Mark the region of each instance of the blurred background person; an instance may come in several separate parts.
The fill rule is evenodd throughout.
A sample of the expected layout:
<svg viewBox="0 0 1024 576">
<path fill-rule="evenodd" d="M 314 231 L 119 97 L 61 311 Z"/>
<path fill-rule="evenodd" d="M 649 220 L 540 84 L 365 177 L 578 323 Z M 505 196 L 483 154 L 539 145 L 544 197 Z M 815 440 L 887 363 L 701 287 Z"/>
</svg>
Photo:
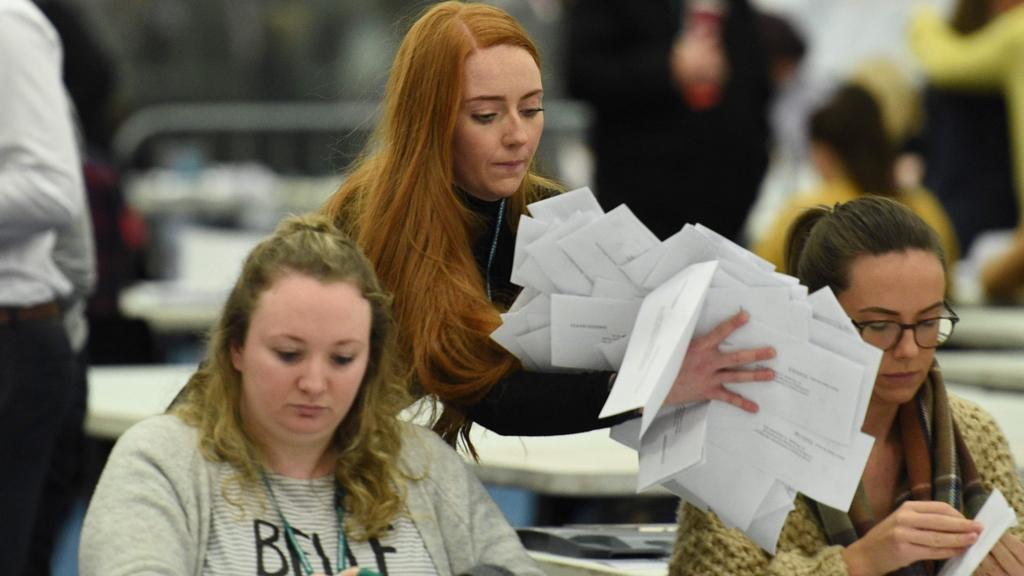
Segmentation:
<svg viewBox="0 0 1024 576">
<path fill-rule="evenodd" d="M 833 93 L 853 76 L 866 83 L 874 74 L 889 78 L 894 72 L 901 75 L 910 92 L 917 92 L 920 82 L 920 75 L 906 40 L 906 32 L 914 4 L 925 3 L 944 10 L 952 0 L 919 0 L 913 3 L 884 0 L 757 0 L 755 4 L 759 9 L 779 15 L 798 32 L 808 47 L 793 78 L 778 91 L 772 106 L 773 153 L 756 202 L 744 227 L 744 240 L 747 246 L 762 238 L 777 216 L 778 212 L 790 197 L 817 185 L 818 178 L 811 164 L 808 124 L 811 114 L 826 103 Z M 901 167 L 915 164 L 904 160 L 906 153 L 915 151 L 915 133 L 911 131 L 900 134 L 900 173 L 911 173 Z M 889 129 L 889 119 L 906 113 L 897 109 L 897 114 L 890 114 L 888 99 L 877 93 Z M 870 73 L 860 74 L 864 67 L 871 68 Z"/>
<path fill-rule="evenodd" d="M 772 92 L 768 67 L 759 38 L 755 13 L 746 0 L 628 2 L 619 0 L 579 0 L 569 3 L 564 19 L 567 87 L 569 95 L 591 104 L 594 113 L 590 136 L 595 162 L 594 190 L 606 211 L 624 202 L 662 240 L 679 230 L 686 222 L 699 222 L 728 237 L 736 240 L 768 164 L 768 108 Z"/>
<path fill-rule="evenodd" d="M 1024 192 L 1024 8 L 1018 0 L 960 0 L 950 22 L 945 22 L 936 11 L 922 10 L 916 15 L 910 35 L 911 44 L 930 83 L 937 89 L 933 91 L 934 108 L 929 115 L 929 131 L 938 130 L 933 139 L 936 144 L 927 165 L 937 183 L 937 191 L 964 232 L 965 242 L 972 242 L 982 230 L 1020 227 Z M 981 263 L 980 280 L 985 295 L 998 299 L 1015 298 L 1024 284 L 1024 236 L 1018 231 L 1008 250 L 991 260 Z M 1007 165 L 1012 166 L 1013 181 L 1008 181 Z"/>
<path fill-rule="evenodd" d="M 937 231 L 951 266 L 956 261 L 958 248 L 952 226 L 941 205 L 928 191 L 920 188 L 902 188 L 897 184 L 895 168 L 896 147 L 885 126 L 881 108 L 871 92 L 858 84 L 850 83 L 840 88 L 827 103 L 811 116 L 809 130 L 812 162 L 820 178 L 819 187 L 792 197 L 764 236 L 754 247 L 755 252 L 782 268 L 786 235 L 790 225 L 805 209 L 819 205 L 830 206 L 870 194 L 889 197 L 910 207 Z"/>
<path fill-rule="evenodd" d="M 0 459 L 8 471 L 0 482 L 0 511 L 5 521 L 0 536 L 7 546 L 0 560 L 0 572 L 7 574 L 36 574 L 48 572 L 50 558 L 29 555 L 34 531 L 58 529 L 41 523 L 40 508 L 47 495 L 43 489 L 56 443 L 73 399 L 75 387 L 75 359 L 62 318 L 61 303 L 71 298 L 79 303 L 88 291 L 89 261 L 84 262 L 78 295 L 67 272 L 76 272 L 81 262 L 73 262 L 91 247 L 80 245 L 89 234 L 83 220 L 87 216 L 79 156 L 75 140 L 71 107 L 61 80 L 62 47 L 55 29 L 29 0 L 0 0 L 0 111 Z M 62 246 L 56 256 L 58 236 L 75 247 Z"/>
</svg>

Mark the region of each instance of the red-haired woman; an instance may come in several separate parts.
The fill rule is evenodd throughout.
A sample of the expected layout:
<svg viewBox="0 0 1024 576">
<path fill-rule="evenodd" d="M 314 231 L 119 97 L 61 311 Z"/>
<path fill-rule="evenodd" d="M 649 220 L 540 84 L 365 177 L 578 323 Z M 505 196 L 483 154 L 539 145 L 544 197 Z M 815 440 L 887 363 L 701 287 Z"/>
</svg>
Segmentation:
<svg viewBox="0 0 1024 576">
<path fill-rule="evenodd" d="M 528 202 L 559 192 L 559 185 L 534 173 L 533 158 L 544 127 L 543 98 L 539 53 L 521 26 L 505 12 L 489 5 L 448 1 L 429 7 L 407 32 L 395 57 L 383 102 L 382 116 L 371 143 L 323 210 L 353 235 L 375 266 L 384 285 L 393 293 L 402 349 L 411 367 L 416 393 L 435 395 L 445 407 L 434 427 L 448 442 L 467 441 L 471 421 L 503 434 L 546 435 L 579 432 L 611 424 L 597 417 L 612 383 L 612 373 L 558 374 L 524 372 L 518 360 L 488 337 L 501 324 L 499 313 L 511 303 L 519 290 L 510 280 L 516 225 Z M 706 398 L 728 401 L 752 411 L 757 406 L 722 387 L 723 383 L 771 379 L 769 370 L 746 371 L 733 368 L 774 354 L 768 347 L 722 355 L 717 344 L 747 319 L 738 315 L 705 337 L 692 342 L 668 401 L 677 403 Z"/>
</svg>

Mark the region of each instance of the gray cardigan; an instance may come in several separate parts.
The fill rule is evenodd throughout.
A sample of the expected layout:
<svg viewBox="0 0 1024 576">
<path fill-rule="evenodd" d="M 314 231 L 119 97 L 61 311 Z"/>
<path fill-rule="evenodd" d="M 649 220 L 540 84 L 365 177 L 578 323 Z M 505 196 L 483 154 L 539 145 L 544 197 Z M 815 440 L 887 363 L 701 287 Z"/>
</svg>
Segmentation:
<svg viewBox="0 0 1024 576">
<path fill-rule="evenodd" d="M 199 453 L 197 431 L 172 415 L 162 415 L 145 420 L 126 431 L 112 451 L 89 506 L 83 526 L 79 551 L 80 574 L 111 576 L 126 574 L 201 575 L 210 531 L 212 493 L 220 489 L 216 467 L 225 465 L 208 461 Z M 421 480 L 407 482 L 406 506 L 440 575 L 462 574 L 480 565 L 500 566 L 516 574 L 543 575 L 525 551 L 517 537 L 485 490 L 460 457 L 429 430 L 410 424 L 403 424 L 403 445 L 400 457 L 402 468 Z"/>
</svg>

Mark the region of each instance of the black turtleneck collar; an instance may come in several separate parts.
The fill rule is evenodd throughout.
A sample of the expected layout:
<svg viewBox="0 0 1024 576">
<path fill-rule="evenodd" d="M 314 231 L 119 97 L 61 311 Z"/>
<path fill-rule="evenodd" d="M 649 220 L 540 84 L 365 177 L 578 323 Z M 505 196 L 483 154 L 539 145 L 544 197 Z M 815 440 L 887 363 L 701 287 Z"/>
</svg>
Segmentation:
<svg viewBox="0 0 1024 576">
<path fill-rule="evenodd" d="M 514 231 L 507 224 L 507 211 L 505 222 L 497 222 L 501 200 L 490 201 L 481 199 L 472 195 L 460 188 L 456 187 L 459 196 L 465 206 L 479 217 L 481 225 L 474 232 L 472 243 L 472 251 L 479 270 L 486 284 L 487 266 L 496 230 L 498 231 L 498 237 L 490 272 L 490 279 L 493 301 L 503 308 L 509 306 L 519 291 L 519 287 L 512 284 L 510 279 L 514 254 L 515 236 Z"/>
</svg>

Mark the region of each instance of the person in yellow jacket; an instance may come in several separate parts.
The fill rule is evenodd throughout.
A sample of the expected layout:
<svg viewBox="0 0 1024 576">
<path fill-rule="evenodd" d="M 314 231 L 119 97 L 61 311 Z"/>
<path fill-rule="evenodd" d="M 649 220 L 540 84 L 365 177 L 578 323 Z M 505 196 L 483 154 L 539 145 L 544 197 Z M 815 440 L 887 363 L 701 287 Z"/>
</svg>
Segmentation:
<svg viewBox="0 0 1024 576">
<path fill-rule="evenodd" d="M 885 127 L 880 106 L 869 91 L 858 84 L 850 83 L 839 88 L 828 103 L 814 113 L 810 121 L 810 133 L 812 161 L 821 179 L 821 184 L 810 192 L 794 196 L 780 212 L 774 223 L 753 247 L 754 252 L 783 268 L 786 233 L 791 223 L 809 208 L 820 205 L 831 206 L 871 194 L 889 197 L 907 206 L 938 233 L 948 263 L 952 265 L 958 259 L 958 246 L 952 224 L 941 204 L 930 192 L 921 188 L 901 188 L 896 184 L 894 171 L 895 151 Z"/>
<path fill-rule="evenodd" d="M 910 31 L 910 44 L 929 81 L 938 87 L 975 92 L 997 92 L 1003 95 L 1007 104 L 1010 142 L 1019 212 L 1024 215 L 1024 3 L 1019 0 L 961 0 L 956 8 L 958 21 L 971 20 L 968 34 L 948 23 L 933 9 L 923 7 L 915 14 Z M 1017 294 L 1024 282 L 1024 232 L 1020 227 L 1024 218 L 1019 218 L 1017 239 L 1007 252 L 986 264 L 982 272 L 981 280 L 988 297 L 1005 298 Z"/>
</svg>

